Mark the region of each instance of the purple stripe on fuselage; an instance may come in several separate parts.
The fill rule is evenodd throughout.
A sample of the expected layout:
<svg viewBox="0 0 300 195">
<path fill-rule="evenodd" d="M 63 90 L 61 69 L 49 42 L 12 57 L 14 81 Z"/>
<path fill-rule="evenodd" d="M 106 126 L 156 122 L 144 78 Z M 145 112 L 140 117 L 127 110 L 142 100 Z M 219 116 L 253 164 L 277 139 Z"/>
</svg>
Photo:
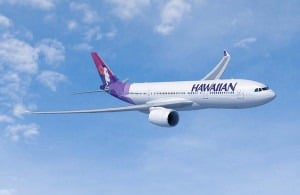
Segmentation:
<svg viewBox="0 0 300 195">
<path fill-rule="evenodd" d="M 134 104 L 134 103 L 130 98 L 126 97 L 128 95 L 130 87 L 130 84 L 128 83 L 124 83 L 118 80 L 119 81 L 114 82 L 109 85 L 109 93 L 113 96 L 121 100 L 129 103 Z"/>
<path fill-rule="evenodd" d="M 124 90 L 124 95 L 128 95 L 129 93 L 130 88 L 130 84 L 129 83 L 125 83 Z"/>
</svg>

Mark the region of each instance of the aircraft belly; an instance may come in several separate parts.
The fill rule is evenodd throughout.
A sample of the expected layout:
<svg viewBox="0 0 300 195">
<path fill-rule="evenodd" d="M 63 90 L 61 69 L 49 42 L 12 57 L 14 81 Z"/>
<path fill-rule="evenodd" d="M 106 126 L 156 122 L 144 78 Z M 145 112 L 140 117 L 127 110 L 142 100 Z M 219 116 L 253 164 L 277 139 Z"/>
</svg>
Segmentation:
<svg viewBox="0 0 300 195">
<path fill-rule="evenodd" d="M 235 108 L 237 101 L 236 103 L 235 97 L 227 97 L 221 96 L 223 97 L 210 96 L 206 96 L 204 95 L 199 97 L 191 99 L 191 100 L 195 102 L 198 106 L 194 106 L 198 109 L 211 108 Z"/>
</svg>

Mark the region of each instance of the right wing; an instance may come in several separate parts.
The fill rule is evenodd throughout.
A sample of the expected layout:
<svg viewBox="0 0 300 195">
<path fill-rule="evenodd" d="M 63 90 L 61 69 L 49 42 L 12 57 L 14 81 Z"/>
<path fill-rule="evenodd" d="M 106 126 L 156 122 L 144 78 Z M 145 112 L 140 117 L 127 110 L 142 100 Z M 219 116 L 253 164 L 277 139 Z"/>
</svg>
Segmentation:
<svg viewBox="0 0 300 195">
<path fill-rule="evenodd" d="M 220 78 L 224 72 L 230 60 L 230 55 L 226 52 L 228 51 L 224 51 L 224 56 L 219 63 L 215 66 L 213 70 L 206 75 L 202 80 L 215 80 L 220 79 Z"/>
<path fill-rule="evenodd" d="M 52 111 L 28 111 L 28 113 L 35 114 L 70 114 L 91 113 L 112 112 L 134 111 L 149 111 L 150 108 L 155 107 L 160 107 L 175 108 L 189 106 L 193 104 L 193 102 L 191 101 L 180 98 L 166 98 L 168 99 L 164 99 L 157 101 L 153 102 L 149 102 L 145 104 L 136 105 L 132 105 L 120 107 L 107 108 L 99 109 L 76 110 L 72 110 Z"/>
</svg>

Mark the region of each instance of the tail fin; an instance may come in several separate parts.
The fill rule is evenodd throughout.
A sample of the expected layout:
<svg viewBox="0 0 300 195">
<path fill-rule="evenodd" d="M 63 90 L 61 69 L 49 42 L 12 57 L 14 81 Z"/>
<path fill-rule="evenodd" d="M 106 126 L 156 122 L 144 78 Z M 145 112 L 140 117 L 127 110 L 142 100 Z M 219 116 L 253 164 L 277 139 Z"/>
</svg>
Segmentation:
<svg viewBox="0 0 300 195">
<path fill-rule="evenodd" d="M 103 83 L 103 85 L 99 88 L 104 89 L 108 89 L 110 84 L 116 82 L 118 79 L 110 69 L 99 56 L 96 52 L 92 52 L 91 55 L 93 59 L 99 74 Z"/>
</svg>

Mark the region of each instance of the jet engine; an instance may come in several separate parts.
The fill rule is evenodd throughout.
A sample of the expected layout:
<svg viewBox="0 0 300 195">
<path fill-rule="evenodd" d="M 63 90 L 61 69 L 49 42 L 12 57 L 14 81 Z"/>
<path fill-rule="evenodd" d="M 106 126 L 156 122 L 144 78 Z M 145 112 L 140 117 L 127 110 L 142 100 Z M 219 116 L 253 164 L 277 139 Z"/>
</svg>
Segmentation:
<svg viewBox="0 0 300 195">
<path fill-rule="evenodd" d="M 152 108 L 150 111 L 149 116 L 148 118 L 150 122 L 156 125 L 164 127 L 172 127 L 177 125 L 179 121 L 179 114 L 174 110 L 164 108 L 160 107 L 155 107 L 157 108 Z"/>
</svg>

